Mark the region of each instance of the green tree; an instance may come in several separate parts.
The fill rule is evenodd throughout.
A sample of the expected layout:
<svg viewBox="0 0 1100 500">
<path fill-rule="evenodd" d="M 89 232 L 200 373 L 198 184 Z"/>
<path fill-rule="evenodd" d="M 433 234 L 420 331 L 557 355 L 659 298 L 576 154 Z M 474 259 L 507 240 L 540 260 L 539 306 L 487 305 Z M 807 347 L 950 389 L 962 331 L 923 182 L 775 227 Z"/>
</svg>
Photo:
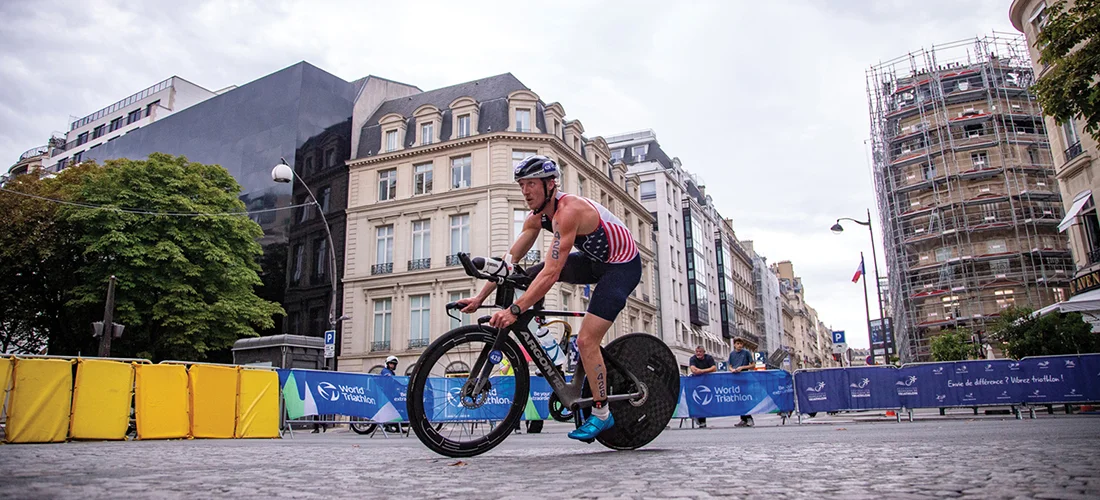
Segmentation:
<svg viewBox="0 0 1100 500">
<path fill-rule="evenodd" d="M 1090 324 L 1084 321 L 1080 313 L 1053 313 L 1040 317 L 1033 317 L 1033 311 L 1028 308 L 1009 308 L 1002 312 L 991 333 L 992 338 L 1003 343 L 1003 348 L 1008 356 L 1019 359 L 1028 356 L 1059 355 L 1100 352 L 1100 335 L 1092 333 Z"/>
<path fill-rule="evenodd" d="M 1087 132 L 1100 142 L 1100 47 L 1100 0 L 1078 0 L 1068 9 L 1065 0 L 1051 4 L 1048 8 L 1049 16 L 1038 37 L 1037 44 L 1040 48 L 1040 63 L 1051 69 L 1039 79 L 1034 89 L 1045 112 L 1061 123 L 1080 115 L 1084 119 Z"/>
<path fill-rule="evenodd" d="M 970 330 L 963 328 L 947 330 L 932 338 L 931 343 L 931 353 L 933 361 L 958 361 L 970 359 L 975 352 L 974 347 L 970 344 L 971 336 Z"/>
<path fill-rule="evenodd" d="M 108 277 L 117 276 L 115 321 L 126 326 L 125 335 L 111 344 L 113 356 L 165 359 L 204 360 L 212 352 L 224 352 L 236 340 L 273 326 L 273 315 L 284 313 L 278 304 L 259 298 L 254 289 L 260 285 L 258 258 L 261 254 L 259 225 L 244 215 L 173 216 L 164 214 L 221 214 L 246 210 L 238 198 L 240 187 L 223 167 L 188 162 L 185 158 L 153 153 L 147 161 L 113 160 L 101 168 L 90 164 L 66 170 L 54 179 L 30 179 L 25 190 L 37 189 L 40 196 L 116 209 L 61 205 L 5 193 L 0 208 L 7 215 L 13 207 L 26 217 L 17 224 L 0 217 L 0 249 L 5 252 L 0 267 L 0 278 L 30 273 L 27 282 L 42 282 L 38 287 L 27 285 L 22 317 L 38 318 L 39 329 L 49 335 L 50 354 L 96 353 L 96 340 L 90 336 L 90 323 L 102 317 Z M 3 287 L 0 298 L 9 297 L 9 289 Z M 8 257 L 29 254 L 9 261 Z"/>
</svg>

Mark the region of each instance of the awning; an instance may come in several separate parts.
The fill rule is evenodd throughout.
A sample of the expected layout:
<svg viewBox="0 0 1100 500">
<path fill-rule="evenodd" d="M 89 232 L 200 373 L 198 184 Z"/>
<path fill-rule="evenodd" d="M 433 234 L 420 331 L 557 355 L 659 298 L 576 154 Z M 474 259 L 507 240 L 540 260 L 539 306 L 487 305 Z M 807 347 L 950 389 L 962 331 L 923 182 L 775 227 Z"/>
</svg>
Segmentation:
<svg viewBox="0 0 1100 500">
<path fill-rule="evenodd" d="M 1064 313 L 1073 312 L 1089 312 L 1100 313 L 1100 289 L 1096 289 L 1076 295 L 1065 301 L 1047 306 L 1035 312 L 1033 315 L 1037 317 L 1046 315 L 1055 312 L 1060 312 Z"/>
<path fill-rule="evenodd" d="M 1063 232 L 1072 225 L 1076 217 L 1083 207 L 1091 198 L 1091 190 L 1084 190 L 1075 197 L 1072 206 L 1067 212 L 1063 220 L 1059 223 L 1058 228 L 1059 232 Z"/>
</svg>

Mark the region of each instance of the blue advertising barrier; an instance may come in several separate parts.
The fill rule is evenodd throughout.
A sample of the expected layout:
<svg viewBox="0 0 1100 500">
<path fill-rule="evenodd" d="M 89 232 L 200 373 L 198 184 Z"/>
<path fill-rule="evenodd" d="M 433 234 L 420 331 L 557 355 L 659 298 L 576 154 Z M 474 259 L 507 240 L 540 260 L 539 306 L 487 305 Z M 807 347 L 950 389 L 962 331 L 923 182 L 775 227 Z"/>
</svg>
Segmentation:
<svg viewBox="0 0 1100 500">
<path fill-rule="evenodd" d="M 966 407 L 997 405 L 1038 405 L 1100 401 L 1100 354 L 1024 358 L 1019 361 L 1008 359 L 909 364 L 900 367 L 860 367 L 799 371 L 794 376 L 799 411 L 803 413 L 830 411 L 873 409 Z"/>
<path fill-rule="evenodd" d="M 768 413 L 773 412 L 790 412 L 794 410 L 793 389 L 793 380 L 789 372 L 779 370 L 770 370 L 738 373 L 712 373 L 681 378 L 680 405 L 687 408 L 687 417 L 714 417 Z M 684 414 L 678 410 L 679 416 Z"/>
<path fill-rule="evenodd" d="M 389 377 L 370 374 L 294 369 L 278 369 L 280 381 L 289 417 L 294 418 L 315 415 L 341 415 L 364 418 L 377 422 L 407 421 L 406 396 L 408 377 Z M 786 371 L 770 370 L 740 373 L 720 373 L 681 378 L 681 397 L 677 415 L 695 417 L 713 417 L 794 411 L 794 389 L 792 376 Z M 514 393 L 514 377 L 494 377 L 490 379 L 493 388 L 483 405 L 476 409 L 463 408 L 460 404 L 459 394 L 464 378 L 430 378 L 425 392 L 426 410 L 431 412 L 433 421 L 503 420 L 512 402 L 506 395 Z M 548 382 L 542 377 L 531 377 L 529 398 L 523 414 L 525 420 L 540 420 L 549 418 L 549 398 L 552 392 Z"/>
</svg>

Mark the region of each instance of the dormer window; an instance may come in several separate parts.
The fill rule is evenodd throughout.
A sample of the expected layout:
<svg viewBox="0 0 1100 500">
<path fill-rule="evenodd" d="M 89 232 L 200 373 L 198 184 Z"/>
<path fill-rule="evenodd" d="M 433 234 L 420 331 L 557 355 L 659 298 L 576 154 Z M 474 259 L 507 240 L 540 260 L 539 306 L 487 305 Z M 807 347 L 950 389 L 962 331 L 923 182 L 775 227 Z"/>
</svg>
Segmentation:
<svg viewBox="0 0 1100 500">
<path fill-rule="evenodd" d="M 398 134 L 396 130 L 390 130 L 385 133 L 386 152 L 392 152 L 397 150 L 398 146 Z"/>
<path fill-rule="evenodd" d="M 631 155 L 635 161 L 644 161 L 648 150 L 648 145 L 640 145 L 631 147 Z"/>
<path fill-rule="evenodd" d="M 611 151 L 611 158 L 613 162 L 616 160 L 620 160 L 624 157 L 625 151 L 622 147 Z"/>
<path fill-rule="evenodd" d="M 531 111 L 528 109 L 517 109 L 515 117 L 515 126 L 517 132 L 531 132 Z"/>
<path fill-rule="evenodd" d="M 466 114 L 458 117 L 457 121 L 458 123 L 458 131 L 457 135 L 459 138 L 468 137 L 470 134 L 470 114 Z"/>
<path fill-rule="evenodd" d="M 434 123 L 426 123 L 421 125 L 420 130 L 421 138 L 420 136 L 421 145 L 428 145 L 433 143 L 434 131 Z"/>
</svg>

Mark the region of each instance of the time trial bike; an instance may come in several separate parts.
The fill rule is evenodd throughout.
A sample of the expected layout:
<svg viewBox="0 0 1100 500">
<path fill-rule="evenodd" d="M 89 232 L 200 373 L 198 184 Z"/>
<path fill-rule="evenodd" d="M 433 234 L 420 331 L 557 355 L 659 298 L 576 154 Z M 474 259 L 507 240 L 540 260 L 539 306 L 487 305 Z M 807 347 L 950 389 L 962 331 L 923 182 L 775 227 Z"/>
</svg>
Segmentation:
<svg viewBox="0 0 1100 500">
<path fill-rule="evenodd" d="M 451 457 L 469 457 L 487 452 L 507 438 L 523 417 L 541 418 L 529 398 L 530 376 L 526 353 L 549 384 L 552 394 L 534 394 L 535 398 L 549 400 L 559 418 L 566 408 L 571 412 L 578 427 L 590 413 L 593 401 L 582 363 L 578 362 L 571 381 L 567 381 L 561 369 L 555 365 L 530 328 L 531 323 L 544 323 L 547 317 L 582 317 L 585 312 L 544 310 L 539 302 L 505 330 L 488 326 L 489 315 L 479 318 L 476 324 L 460 326 L 439 337 L 424 351 L 409 381 L 406 403 L 411 427 L 421 442 L 436 453 Z M 596 437 L 596 441 L 610 448 L 620 450 L 636 449 L 652 441 L 665 429 L 675 410 L 680 392 L 680 376 L 674 354 L 659 338 L 646 333 L 630 333 L 615 339 L 601 348 L 607 370 L 608 401 L 616 422 L 614 426 Z M 505 308 L 513 302 L 517 291 L 525 290 L 532 280 L 518 265 L 504 277 L 483 272 L 486 260 L 459 253 L 458 258 L 469 277 L 497 282 L 494 308 Z M 460 307 L 455 302 L 447 305 L 448 314 Z"/>
</svg>

